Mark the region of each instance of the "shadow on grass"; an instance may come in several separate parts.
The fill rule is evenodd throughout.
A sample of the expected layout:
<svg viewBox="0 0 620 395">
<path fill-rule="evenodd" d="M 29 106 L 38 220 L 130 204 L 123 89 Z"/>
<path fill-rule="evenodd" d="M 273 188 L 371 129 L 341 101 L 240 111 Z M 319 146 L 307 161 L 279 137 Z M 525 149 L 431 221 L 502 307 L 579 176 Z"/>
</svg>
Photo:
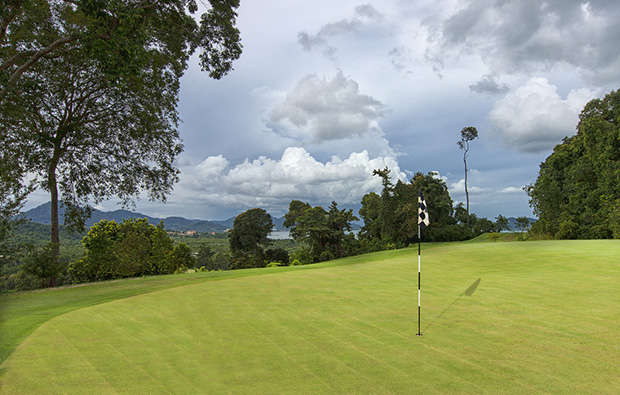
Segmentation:
<svg viewBox="0 0 620 395">
<path fill-rule="evenodd" d="M 424 332 L 432 325 L 444 315 L 461 297 L 465 295 L 469 297 L 471 297 L 474 293 L 479 285 L 481 281 L 481 278 L 479 278 L 471 285 L 461 294 L 446 308 L 432 321 L 426 326 L 422 332 Z"/>
</svg>

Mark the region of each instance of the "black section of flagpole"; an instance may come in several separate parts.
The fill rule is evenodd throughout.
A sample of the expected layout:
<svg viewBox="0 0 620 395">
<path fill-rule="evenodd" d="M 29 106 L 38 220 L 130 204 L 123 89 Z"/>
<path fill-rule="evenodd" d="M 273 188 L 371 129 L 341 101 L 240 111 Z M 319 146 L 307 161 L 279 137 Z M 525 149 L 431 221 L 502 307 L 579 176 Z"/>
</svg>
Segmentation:
<svg viewBox="0 0 620 395">
<path fill-rule="evenodd" d="M 421 255 L 421 228 L 418 222 L 418 329 L 417 336 L 422 336 L 421 329 L 421 305 L 420 301 L 421 285 L 421 269 L 420 265 Z"/>
</svg>

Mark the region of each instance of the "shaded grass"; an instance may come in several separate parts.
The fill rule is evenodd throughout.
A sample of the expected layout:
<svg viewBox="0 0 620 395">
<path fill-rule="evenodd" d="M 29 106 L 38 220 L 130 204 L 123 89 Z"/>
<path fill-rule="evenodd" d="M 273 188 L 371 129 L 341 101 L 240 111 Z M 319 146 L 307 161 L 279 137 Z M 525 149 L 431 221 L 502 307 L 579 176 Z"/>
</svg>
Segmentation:
<svg viewBox="0 0 620 395">
<path fill-rule="evenodd" d="M 618 309 L 620 303 L 619 268 L 620 244 L 616 241 L 587 241 L 581 242 L 475 243 L 448 244 L 423 249 L 423 337 L 417 337 L 417 249 L 399 250 L 357 257 L 307 270 L 279 268 L 251 272 L 212 283 L 208 275 L 165 290 L 160 282 L 145 294 L 129 297 L 132 291 L 115 289 L 124 299 L 91 295 L 84 298 L 107 298 L 110 302 L 77 309 L 41 324 L 3 364 L 1 393 L 67 392 L 174 393 L 526 393 L 613 393 L 620 387 Z M 86 288 L 47 292 L 44 299 L 55 299 L 58 293 L 73 292 L 72 299 L 80 297 Z M 482 279 L 473 296 L 461 296 L 477 278 Z M 249 276 L 260 272 L 274 275 Z"/>
</svg>

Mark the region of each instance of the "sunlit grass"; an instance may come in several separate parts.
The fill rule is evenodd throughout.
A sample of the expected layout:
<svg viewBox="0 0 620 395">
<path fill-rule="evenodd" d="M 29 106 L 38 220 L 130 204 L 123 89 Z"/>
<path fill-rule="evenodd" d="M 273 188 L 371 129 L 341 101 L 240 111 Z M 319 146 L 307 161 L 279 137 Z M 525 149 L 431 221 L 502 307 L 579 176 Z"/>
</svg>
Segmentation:
<svg viewBox="0 0 620 395">
<path fill-rule="evenodd" d="M 13 319 L 28 321 L 40 311 L 45 312 L 15 350 L 2 346 L 12 353 L 0 367 L 0 393 L 204 393 L 614 393 L 620 386 L 620 333 L 618 309 L 620 302 L 620 243 L 616 241 L 460 243 L 422 248 L 422 337 L 417 337 L 417 249 L 382 252 L 300 270 L 280 268 L 243 272 L 215 281 L 208 275 L 172 276 L 0 298 L 4 311 L 12 311 Z M 479 283 L 471 297 L 463 293 L 479 278 Z M 1 329 L 27 330 L 15 324 L 7 327 L 4 316 Z"/>
</svg>

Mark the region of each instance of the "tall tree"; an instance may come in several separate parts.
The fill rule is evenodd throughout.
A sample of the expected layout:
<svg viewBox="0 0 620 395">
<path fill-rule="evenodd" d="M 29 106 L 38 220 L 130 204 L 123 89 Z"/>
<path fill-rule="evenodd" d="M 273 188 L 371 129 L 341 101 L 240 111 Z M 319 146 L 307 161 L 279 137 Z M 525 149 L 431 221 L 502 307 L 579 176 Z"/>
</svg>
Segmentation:
<svg viewBox="0 0 620 395">
<path fill-rule="evenodd" d="M 525 188 L 530 198 L 530 203 L 538 219 L 532 226 L 532 230 L 552 235 L 558 238 L 604 238 L 619 237 L 617 230 L 619 225 L 618 209 L 620 205 L 620 90 L 610 92 L 601 99 L 595 99 L 587 103 L 580 115 L 576 135 L 564 139 L 562 143 L 556 146 L 551 154 L 540 166 L 539 174 L 535 182 Z"/>
<path fill-rule="evenodd" d="M 351 231 L 351 222 L 358 220 L 350 209 L 338 209 L 336 202 L 332 202 L 328 212 L 321 206 L 312 207 L 309 203 L 292 200 L 289 206 L 289 210 L 285 215 L 284 226 L 290 229 L 290 235 L 295 241 L 303 243 L 308 247 L 311 258 L 314 262 L 318 262 L 343 257 L 347 248 L 347 231 Z"/>
<path fill-rule="evenodd" d="M 330 230 L 329 238 L 330 248 L 335 258 L 342 258 L 345 254 L 345 240 L 348 232 L 352 230 L 351 222 L 359 220 L 353 213 L 352 209 L 345 209 L 339 210 L 335 201 L 333 200 L 327 213 L 327 223 Z"/>
<path fill-rule="evenodd" d="M 503 231 L 504 230 L 510 230 L 509 220 L 505 217 L 500 214 L 494 219 L 496 219 L 494 227 L 494 231 L 499 233 Z"/>
<path fill-rule="evenodd" d="M 51 207 L 51 241 L 57 250 L 60 244 L 58 209 L 60 200 L 65 204 L 65 223 L 70 230 L 81 230 L 89 214 L 88 201 L 93 198 L 95 202 L 117 195 L 127 206 L 144 188 L 151 199 L 164 200 L 178 178 L 178 170 L 171 165 L 182 149 L 176 128 L 177 122 L 176 103 L 178 91 L 178 80 L 169 75 L 165 69 L 149 68 L 118 85 L 110 83 L 101 72 L 96 63 L 76 51 L 66 56 L 46 62 L 46 70 L 38 70 L 43 65 L 37 65 L 29 70 L 37 72 L 21 79 L 32 84 L 31 89 L 21 95 L 19 102 L 24 111 L 17 117 L 6 117 L 2 120 L 12 141 L 10 149 L 24 153 L 20 159 L 21 166 L 37 176 L 41 187 L 50 193 Z"/>
<path fill-rule="evenodd" d="M 178 123 L 177 104 L 180 78 L 186 68 L 189 57 L 198 47 L 203 48 L 200 57 L 202 68 L 218 79 L 232 69 L 232 61 L 239 57 L 241 50 L 239 33 L 235 26 L 237 0 L 211 0 L 209 8 L 198 23 L 192 16 L 198 9 L 194 0 L 128 2 L 124 1 L 96 2 L 89 0 L 10 1 L 0 14 L 0 141 L 5 149 L 20 155 L 18 164 L 38 175 L 39 185 L 50 192 L 52 229 L 51 240 L 58 256 L 59 240 L 58 206 L 61 199 L 67 209 L 65 221 L 69 228 L 81 229 L 89 213 L 88 202 L 118 196 L 127 206 L 145 189 L 151 199 L 164 200 L 178 178 L 178 170 L 171 165 L 182 149 L 176 128 Z"/>
<path fill-rule="evenodd" d="M 467 227 L 470 228 L 469 213 L 470 213 L 469 206 L 468 179 L 468 175 L 467 158 L 470 147 L 469 142 L 477 138 L 478 138 L 478 132 L 476 128 L 472 126 L 462 128 L 461 133 L 461 140 L 457 142 L 460 149 L 464 151 L 463 156 L 464 165 L 465 171 L 465 177 L 464 181 L 465 185 L 466 200 L 467 222 Z"/>
<path fill-rule="evenodd" d="M 411 180 L 411 189 L 414 191 L 422 191 L 426 201 L 430 220 L 430 225 L 422 234 L 422 240 L 439 241 L 449 241 L 461 239 L 461 235 L 453 235 L 450 231 L 451 227 L 455 226 L 455 222 L 453 216 L 454 211 L 452 198 L 451 198 L 445 181 L 438 177 L 437 172 L 428 172 L 426 175 L 418 171 Z M 414 222 L 417 223 L 417 209 L 415 212 L 416 217 Z"/>
<path fill-rule="evenodd" d="M 394 195 L 394 185 L 391 181 L 390 173 L 391 171 L 387 166 L 383 169 L 377 169 L 373 170 L 373 174 L 382 178 L 381 207 L 381 219 L 380 223 L 382 227 L 381 230 L 382 237 L 386 242 L 392 242 L 396 231 L 393 225 L 395 212 L 396 213 Z"/>
<path fill-rule="evenodd" d="M 376 192 L 370 192 L 362 197 L 361 206 L 359 210 L 359 214 L 364 224 L 360 230 L 359 234 L 361 238 L 368 240 L 376 240 L 381 239 L 383 226 L 382 224 L 383 218 L 381 214 L 382 212 L 381 198 Z"/>
<path fill-rule="evenodd" d="M 255 208 L 246 211 L 240 214 L 234 219 L 232 228 L 228 233 L 230 248 L 233 258 L 237 262 L 233 265 L 236 269 L 252 267 L 265 267 L 263 248 L 273 243 L 268 237 L 274 226 L 271 215 L 264 210 L 259 208 Z"/>
</svg>

